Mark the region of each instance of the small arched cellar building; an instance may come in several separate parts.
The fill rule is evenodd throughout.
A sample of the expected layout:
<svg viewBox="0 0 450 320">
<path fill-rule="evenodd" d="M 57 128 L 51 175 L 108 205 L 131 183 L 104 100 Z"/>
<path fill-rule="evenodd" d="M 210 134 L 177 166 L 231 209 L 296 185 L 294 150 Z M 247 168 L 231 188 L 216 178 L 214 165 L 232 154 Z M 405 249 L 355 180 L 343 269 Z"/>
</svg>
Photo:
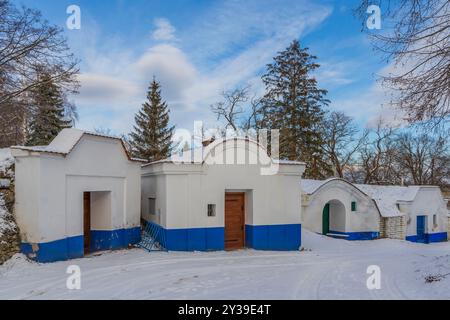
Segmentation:
<svg viewBox="0 0 450 320">
<path fill-rule="evenodd" d="M 312 231 L 330 236 L 344 238 L 350 240 L 364 240 L 380 238 L 391 238 L 426 243 L 446 241 L 448 227 L 447 208 L 439 187 L 429 186 L 388 186 L 353 184 L 343 179 L 334 178 L 323 181 L 302 179 L 302 191 L 303 225 Z"/>
<path fill-rule="evenodd" d="M 352 184 L 344 180 L 334 178 L 324 181 L 303 179 L 301 183 L 302 185 L 302 199 L 303 221 L 304 227 L 314 232 L 350 240 L 369 240 L 378 238 L 380 231 L 380 219 L 375 202 L 363 192 Z"/>
</svg>

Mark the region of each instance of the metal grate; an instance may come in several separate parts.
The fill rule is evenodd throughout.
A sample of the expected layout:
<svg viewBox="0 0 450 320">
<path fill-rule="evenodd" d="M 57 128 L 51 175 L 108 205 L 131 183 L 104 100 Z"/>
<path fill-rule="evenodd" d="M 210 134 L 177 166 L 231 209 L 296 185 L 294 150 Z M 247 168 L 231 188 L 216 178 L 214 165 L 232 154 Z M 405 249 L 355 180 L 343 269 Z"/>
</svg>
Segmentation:
<svg viewBox="0 0 450 320">
<path fill-rule="evenodd" d="M 165 230 L 160 226 L 152 222 L 146 222 L 145 228 L 143 228 L 141 241 L 138 246 L 150 252 L 155 251 L 167 251 L 166 238 Z"/>
</svg>

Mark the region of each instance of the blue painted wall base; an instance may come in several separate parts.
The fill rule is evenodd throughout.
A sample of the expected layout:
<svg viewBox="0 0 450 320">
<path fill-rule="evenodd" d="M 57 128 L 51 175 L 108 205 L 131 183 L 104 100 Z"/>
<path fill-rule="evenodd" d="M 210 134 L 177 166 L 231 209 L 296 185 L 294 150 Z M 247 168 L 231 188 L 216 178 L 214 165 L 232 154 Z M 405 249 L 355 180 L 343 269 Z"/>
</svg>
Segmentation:
<svg viewBox="0 0 450 320">
<path fill-rule="evenodd" d="M 21 252 L 26 255 L 31 259 L 44 263 L 67 260 L 71 259 L 80 258 L 84 256 L 84 241 L 83 236 L 73 236 L 75 237 L 64 238 L 66 239 L 57 240 L 45 243 L 39 243 L 35 244 L 23 243 L 21 245 Z"/>
<path fill-rule="evenodd" d="M 44 243 L 33 244 L 27 243 L 21 243 L 21 252 L 30 258 L 39 262 L 45 263 L 80 258 L 84 256 L 84 239 L 83 234 L 79 236 L 76 236 Z M 134 227 L 136 228 L 114 230 L 112 231 L 91 231 L 91 251 L 110 250 L 125 248 L 139 242 L 141 237 L 141 227 Z"/>
<path fill-rule="evenodd" d="M 246 225 L 246 247 L 258 250 L 274 250 L 278 251 L 299 250 L 301 243 L 301 224 L 288 224 L 286 225 Z"/>
<path fill-rule="evenodd" d="M 161 226 L 156 224 L 157 227 L 161 229 L 159 233 L 160 237 L 164 232 L 166 243 L 166 249 L 170 251 L 217 251 L 224 250 L 224 227 L 178 229 L 166 229 Z M 161 243 L 161 238 L 156 240 Z"/>
<path fill-rule="evenodd" d="M 430 243 L 439 242 L 444 242 L 448 240 L 446 231 L 441 233 L 439 233 L 425 234 L 425 239 L 419 241 L 417 235 L 409 236 L 406 237 L 406 240 L 412 242 Z"/>
<path fill-rule="evenodd" d="M 90 248 L 92 252 L 104 250 L 112 250 L 129 247 L 128 246 L 134 244 L 139 242 L 141 238 L 141 230 L 140 226 L 135 228 L 127 229 L 122 229 L 110 231 L 99 231 L 95 230 L 91 231 L 91 243 Z"/>
<path fill-rule="evenodd" d="M 379 232 L 349 232 L 331 231 L 330 229 L 329 233 L 332 233 L 345 236 L 346 237 L 337 237 L 335 238 L 343 239 L 351 241 L 368 240 L 373 240 L 379 238 L 380 235 Z"/>
<path fill-rule="evenodd" d="M 161 229 L 160 234 L 164 233 L 166 242 L 166 249 L 170 251 L 220 251 L 225 249 L 225 227 L 173 229 L 166 229 L 159 225 L 156 226 Z M 273 225 L 259 226 L 245 225 L 246 236 L 245 239 L 246 247 L 261 250 L 298 250 L 301 245 L 301 224 L 293 224 L 291 225 Z M 156 239 L 161 243 L 162 239 Z"/>
</svg>

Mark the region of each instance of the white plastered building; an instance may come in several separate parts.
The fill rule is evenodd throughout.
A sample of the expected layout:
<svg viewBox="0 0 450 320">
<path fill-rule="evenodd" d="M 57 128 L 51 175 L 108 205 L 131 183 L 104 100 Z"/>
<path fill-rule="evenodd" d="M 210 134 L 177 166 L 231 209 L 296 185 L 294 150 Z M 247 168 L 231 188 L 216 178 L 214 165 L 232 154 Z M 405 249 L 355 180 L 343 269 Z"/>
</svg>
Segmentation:
<svg viewBox="0 0 450 320">
<path fill-rule="evenodd" d="M 129 156 L 121 139 L 73 129 L 64 129 L 48 146 L 38 147 L 29 147 L 19 146 L 11 148 L 15 161 L 15 215 L 21 232 L 22 252 L 41 262 L 48 262 L 81 257 L 93 251 L 100 250 L 122 248 L 138 242 L 140 238 L 140 169 L 142 162 Z"/>
<path fill-rule="evenodd" d="M 266 149 L 253 140 L 237 138 L 225 140 L 217 140 L 205 147 L 186 152 L 181 156 L 144 165 L 142 169 L 142 217 L 159 228 L 164 235 L 167 249 L 184 251 L 231 250 L 245 247 L 266 250 L 298 250 L 301 245 L 301 206 L 299 197 L 300 189 L 299 181 L 306 165 L 300 162 L 276 161 L 268 156 Z"/>
<path fill-rule="evenodd" d="M 345 180 L 336 178 L 332 178 L 324 181 L 316 180 L 303 179 L 301 183 L 302 187 L 302 199 L 303 221 L 304 227 L 314 232 L 335 237 L 343 238 L 349 240 L 367 240 L 379 238 L 380 228 L 380 218 L 376 204 L 369 196 L 349 182 Z"/>
<path fill-rule="evenodd" d="M 431 186 L 388 186 L 353 184 L 343 179 L 333 178 L 323 181 L 302 179 L 303 226 L 315 232 L 351 240 L 364 240 L 380 238 L 405 239 L 409 241 L 426 243 L 443 241 L 447 240 L 448 221 L 446 204 L 439 187 Z"/>
<path fill-rule="evenodd" d="M 381 221 L 381 229 L 384 233 L 384 236 L 390 238 L 405 239 L 409 241 L 426 243 L 446 241 L 448 224 L 446 204 L 442 195 L 440 188 L 436 186 L 389 186 L 361 185 L 355 185 L 377 202 L 380 213 L 383 219 Z"/>
</svg>

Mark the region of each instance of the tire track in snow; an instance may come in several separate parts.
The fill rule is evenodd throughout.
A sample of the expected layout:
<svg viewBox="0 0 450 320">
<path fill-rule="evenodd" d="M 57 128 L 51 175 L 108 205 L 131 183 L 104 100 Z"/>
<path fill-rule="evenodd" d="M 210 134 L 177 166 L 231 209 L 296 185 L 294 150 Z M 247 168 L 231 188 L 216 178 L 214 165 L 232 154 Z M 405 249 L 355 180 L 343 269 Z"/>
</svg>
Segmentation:
<svg viewBox="0 0 450 320">
<path fill-rule="evenodd" d="M 267 260 L 267 257 L 280 258 L 287 256 L 297 258 L 299 254 L 287 254 L 279 255 L 275 254 L 269 255 L 265 254 L 256 256 L 208 257 L 209 258 L 200 257 L 172 259 L 165 259 L 154 261 L 150 260 L 136 263 L 121 264 L 113 266 L 96 267 L 86 270 L 85 264 L 89 261 L 85 261 L 79 266 L 82 270 L 82 283 L 105 283 L 107 280 L 125 273 L 135 273 L 139 271 L 151 269 L 157 267 L 174 265 L 182 267 L 184 272 L 191 270 L 202 273 L 203 269 L 204 261 L 218 261 L 218 266 L 204 266 L 209 269 L 208 273 L 214 273 L 216 269 L 224 268 L 220 261 L 227 260 L 237 260 L 241 263 L 250 259 L 258 258 Z M 49 291 L 65 290 L 65 281 L 68 275 L 62 272 L 61 276 L 58 276 L 23 284 L 18 287 L 30 290 L 26 293 L 17 295 L 15 298 L 20 299 L 28 299 L 52 293 Z M 251 264 L 225 265 L 228 270 L 237 270 L 257 268 L 281 268 L 314 265 L 312 262 L 301 262 L 296 259 L 290 263 L 274 263 L 270 262 L 263 264 Z M 146 275 L 145 282 L 162 276 L 158 271 L 153 275 Z M 187 268 L 183 267 L 184 262 L 194 262 L 197 264 L 192 268 Z M 128 291 L 129 286 L 118 285 L 116 291 Z M 177 269 L 173 273 L 177 276 L 181 271 Z M 71 260 L 70 264 L 76 264 L 77 261 Z M 63 293 L 62 296 L 73 295 Z M 28 289 L 31 285 L 33 287 Z"/>
</svg>

